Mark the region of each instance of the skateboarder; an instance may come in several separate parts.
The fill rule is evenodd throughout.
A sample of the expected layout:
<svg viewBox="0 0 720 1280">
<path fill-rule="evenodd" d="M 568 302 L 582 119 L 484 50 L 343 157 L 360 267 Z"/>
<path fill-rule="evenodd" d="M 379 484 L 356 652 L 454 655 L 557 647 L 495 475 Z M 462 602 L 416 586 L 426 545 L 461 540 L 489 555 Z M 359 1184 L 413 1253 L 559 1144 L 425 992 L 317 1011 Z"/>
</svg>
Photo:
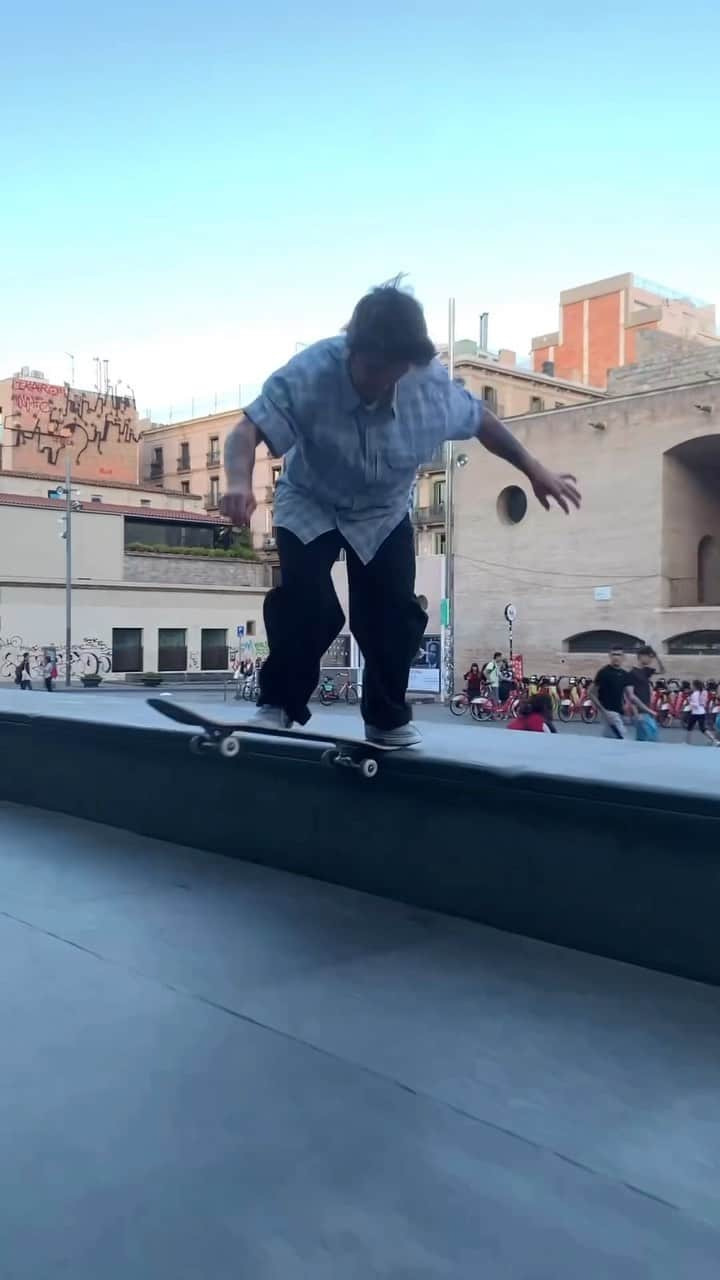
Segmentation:
<svg viewBox="0 0 720 1280">
<path fill-rule="evenodd" d="M 347 555 L 350 625 L 366 660 L 361 707 L 368 741 L 390 746 L 408 746 L 420 741 L 405 700 L 409 671 L 428 620 L 414 593 L 415 563 L 413 530 L 408 513 L 410 492 L 419 464 L 433 456 L 444 441 L 477 438 L 488 450 L 522 471 L 546 510 L 553 499 L 566 513 L 581 500 L 573 475 L 551 473 L 518 442 L 489 408 L 452 380 L 436 358 L 420 304 L 394 282 L 372 290 L 358 302 L 344 334 L 307 347 L 271 377 L 227 438 L 225 449 L 226 491 L 220 508 L 235 525 L 248 525 L 255 506 L 252 479 L 257 444 L 264 440 L 273 456 L 287 459 L 276 490 L 274 517 L 282 583 L 267 595 L 264 614 L 270 653 L 261 671 L 258 715 L 267 726 L 304 725 L 310 717 L 308 702 L 318 682 L 320 658 L 339 633 L 345 620 L 330 577 L 341 548 Z"/>
</svg>

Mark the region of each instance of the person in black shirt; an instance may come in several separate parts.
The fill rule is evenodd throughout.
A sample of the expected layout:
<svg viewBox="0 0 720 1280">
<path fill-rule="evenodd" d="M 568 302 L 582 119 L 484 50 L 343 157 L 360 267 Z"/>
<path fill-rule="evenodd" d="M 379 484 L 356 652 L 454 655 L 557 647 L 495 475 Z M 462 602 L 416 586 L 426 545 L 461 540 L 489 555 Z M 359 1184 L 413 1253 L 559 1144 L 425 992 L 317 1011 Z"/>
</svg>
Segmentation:
<svg viewBox="0 0 720 1280">
<path fill-rule="evenodd" d="M 589 696 L 599 710 L 606 723 L 604 736 L 619 739 L 627 737 L 623 713 L 626 690 L 631 686 L 630 675 L 623 667 L 624 651 L 614 647 L 609 653 L 609 663 L 598 671 L 589 692 Z"/>
<path fill-rule="evenodd" d="M 651 708 L 652 696 L 652 689 L 651 680 L 657 674 L 664 674 L 664 667 L 660 658 L 648 644 L 640 648 L 637 655 L 638 665 L 630 671 L 629 675 L 631 688 L 630 699 L 634 706 L 644 713 L 655 715 Z"/>
</svg>

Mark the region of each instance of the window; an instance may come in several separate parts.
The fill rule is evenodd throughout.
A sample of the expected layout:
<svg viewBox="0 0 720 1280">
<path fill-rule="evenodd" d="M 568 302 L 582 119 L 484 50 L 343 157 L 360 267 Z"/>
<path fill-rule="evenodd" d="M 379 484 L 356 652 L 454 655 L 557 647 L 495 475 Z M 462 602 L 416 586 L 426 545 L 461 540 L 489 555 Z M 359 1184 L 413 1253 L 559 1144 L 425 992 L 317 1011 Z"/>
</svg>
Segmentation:
<svg viewBox="0 0 720 1280">
<path fill-rule="evenodd" d="M 102 503 L 102 496 L 98 495 L 91 495 L 91 503 Z"/>
<path fill-rule="evenodd" d="M 228 662 L 227 629 L 218 628 L 202 628 L 201 633 L 201 670 L 208 671 L 227 670 Z"/>
<path fill-rule="evenodd" d="M 141 628 L 112 628 L 112 672 L 139 672 L 143 670 L 143 633 Z"/>
<path fill-rule="evenodd" d="M 151 504 L 151 500 L 147 499 L 141 499 L 140 501 L 140 505 L 143 506 L 150 506 Z"/>
<path fill-rule="evenodd" d="M 432 499 L 433 506 L 438 507 L 444 505 L 446 493 L 446 482 L 444 478 L 433 482 Z"/>
<path fill-rule="evenodd" d="M 438 555 L 444 555 L 446 548 L 446 536 L 445 531 L 433 533 L 433 554 Z"/>
<path fill-rule="evenodd" d="M 159 672 L 170 671 L 185 671 L 187 666 L 186 629 L 178 628 L 160 628 L 158 632 L 158 668 Z"/>
<path fill-rule="evenodd" d="M 667 652 L 671 655 L 675 654 L 690 655 L 703 655 L 717 657 L 720 652 L 720 631 L 714 630 L 699 630 L 676 635 L 667 640 Z"/>
<path fill-rule="evenodd" d="M 555 401 L 554 404 L 554 408 L 557 409 L 565 407 L 564 403 L 559 401 Z"/>
<path fill-rule="evenodd" d="M 273 492 L 276 488 L 282 471 L 282 467 L 272 467 L 272 484 Z"/>
<path fill-rule="evenodd" d="M 482 388 L 482 397 L 488 407 L 492 412 L 497 413 L 497 391 L 493 386 L 487 385 Z"/>
<path fill-rule="evenodd" d="M 528 502 L 525 492 L 519 486 L 511 485 L 501 491 L 498 497 L 496 507 L 498 515 L 503 524 L 517 524 L 521 522 L 527 511 Z"/>
<path fill-rule="evenodd" d="M 544 409 L 544 403 L 541 397 L 537 396 L 531 396 L 530 401 L 530 412 L 542 412 Z"/>
<path fill-rule="evenodd" d="M 150 473 L 149 478 L 153 480 L 163 479 L 164 471 L 163 450 L 161 446 L 153 448 L 150 466 Z"/>
<path fill-rule="evenodd" d="M 220 466 L 220 441 L 219 436 L 214 436 L 209 438 L 209 445 L 207 459 L 207 466 Z"/>
<path fill-rule="evenodd" d="M 183 495 L 189 495 L 190 491 L 190 481 L 181 481 L 181 491 Z"/>
<path fill-rule="evenodd" d="M 577 634 L 566 639 L 563 646 L 568 653 L 607 654 L 613 648 L 622 650 L 627 653 L 632 653 L 644 643 L 643 639 L 632 634 L 609 630 L 596 630 Z"/>
<path fill-rule="evenodd" d="M 254 637 L 256 634 L 256 624 L 255 620 L 248 620 L 246 623 L 246 637 Z"/>
<path fill-rule="evenodd" d="M 190 448 L 189 443 L 183 442 L 180 446 L 180 454 L 178 460 L 178 471 L 186 471 L 190 469 Z"/>
</svg>

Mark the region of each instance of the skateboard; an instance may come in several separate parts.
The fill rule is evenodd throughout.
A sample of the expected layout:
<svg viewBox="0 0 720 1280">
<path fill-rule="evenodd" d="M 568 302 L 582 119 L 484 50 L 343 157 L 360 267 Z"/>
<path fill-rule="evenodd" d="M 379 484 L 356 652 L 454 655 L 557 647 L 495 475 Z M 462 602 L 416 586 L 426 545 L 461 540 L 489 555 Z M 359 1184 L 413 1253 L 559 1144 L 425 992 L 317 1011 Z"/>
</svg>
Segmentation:
<svg viewBox="0 0 720 1280">
<path fill-rule="evenodd" d="M 197 754 L 212 750 L 229 759 L 239 755 L 244 737 L 264 737 L 315 742 L 329 744 L 321 757 L 322 763 L 329 766 L 349 768 L 357 771 L 367 780 L 375 778 L 379 771 L 379 762 L 375 754 L 399 751 L 407 748 L 372 744 L 359 737 L 335 736 L 332 732 L 320 733 L 303 729 L 275 729 L 243 721 L 233 722 L 215 719 L 168 698 L 151 697 L 147 701 L 149 706 L 167 718 L 181 724 L 197 728 L 200 732 L 190 740 L 190 750 Z"/>
</svg>

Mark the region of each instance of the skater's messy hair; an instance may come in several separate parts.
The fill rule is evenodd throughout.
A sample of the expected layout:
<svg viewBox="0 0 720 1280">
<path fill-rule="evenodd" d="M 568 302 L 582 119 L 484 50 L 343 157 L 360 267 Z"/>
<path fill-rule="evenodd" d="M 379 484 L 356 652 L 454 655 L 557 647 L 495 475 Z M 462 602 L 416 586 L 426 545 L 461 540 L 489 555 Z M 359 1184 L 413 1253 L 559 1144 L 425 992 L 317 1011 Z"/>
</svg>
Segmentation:
<svg viewBox="0 0 720 1280">
<path fill-rule="evenodd" d="M 383 364 L 406 363 L 415 366 L 427 366 L 437 353 L 429 337 L 422 307 L 412 295 L 400 288 L 402 275 L 373 289 L 358 302 L 346 330 L 349 354 L 360 354 Z"/>
</svg>

